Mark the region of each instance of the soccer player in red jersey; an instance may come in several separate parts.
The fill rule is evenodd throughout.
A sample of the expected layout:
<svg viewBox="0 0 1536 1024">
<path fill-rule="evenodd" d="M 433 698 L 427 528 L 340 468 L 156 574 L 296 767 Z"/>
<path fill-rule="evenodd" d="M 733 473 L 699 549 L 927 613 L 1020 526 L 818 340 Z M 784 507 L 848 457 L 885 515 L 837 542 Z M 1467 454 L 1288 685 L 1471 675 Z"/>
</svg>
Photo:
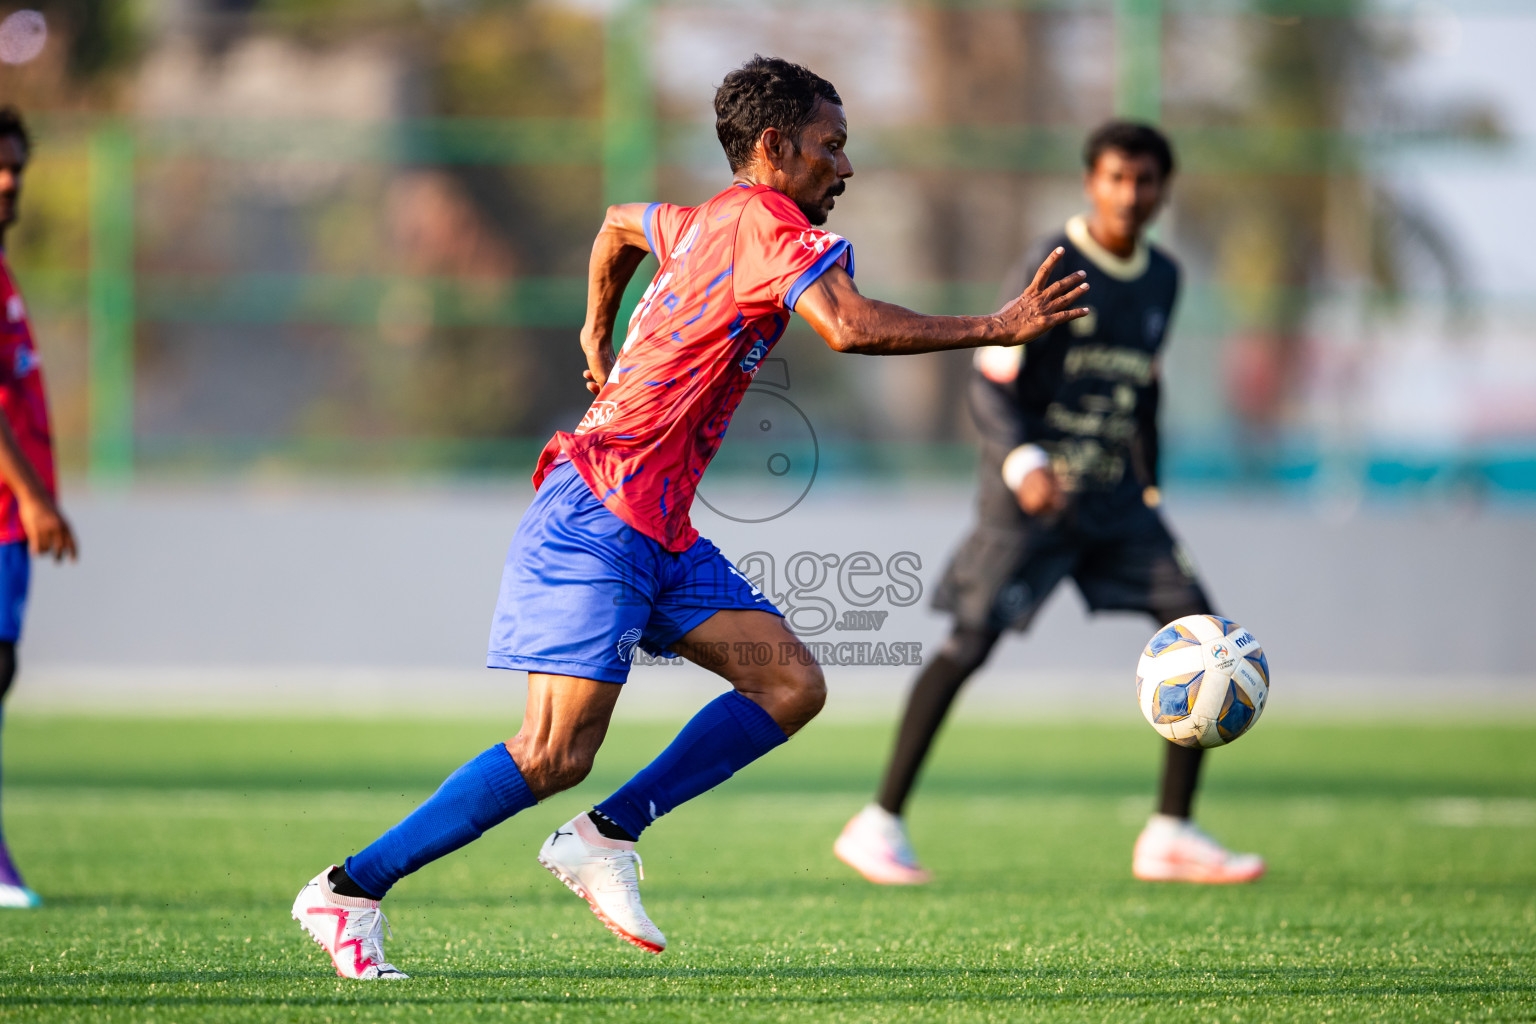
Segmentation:
<svg viewBox="0 0 1536 1024">
<path fill-rule="evenodd" d="M 538 852 L 541 863 L 583 899 L 617 937 L 659 954 L 667 941 L 640 904 L 635 840 L 654 819 L 713 787 L 784 741 L 818 713 L 826 696 L 822 672 L 767 598 L 694 529 L 688 517 L 695 490 L 759 364 L 797 312 L 837 351 L 887 355 L 1025 342 L 1084 313 L 1082 274 L 1046 283 L 1061 253 L 1052 253 L 1021 295 L 988 317 L 932 317 L 864 297 L 853 284 L 854 260 L 849 242 L 821 228 L 851 174 L 844 112 L 834 87 L 805 68 L 780 60 L 756 58 L 727 76 L 715 96 L 717 132 L 735 176 L 728 188 L 694 208 L 648 203 L 610 207 L 592 251 L 586 324 L 580 336 L 594 402 L 573 431 L 556 434 L 540 457 L 534 479 L 539 491 L 512 539 L 493 623 L 488 665 L 529 672 L 529 695 L 521 730 L 460 767 L 425 803 L 359 853 L 317 875 L 297 896 L 292 914 L 328 953 L 341 976 L 371 979 L 404 977 L 384 960 L 379 901 L 396 881 L 532 804 L 580 783 L 591 767 L 636 650 L 674 652 L 720 674 L 732 688 L 700 711 L 663 753 L 613 795 L 556 830 Z M 616 357 L 610 340 L 623 290 L 647 253 L 660 262 Z M 763 665 L 749 653 L 766 649 L 776 654 Z"/>
<path fill-rule="evenodd" d="M 13 107 L 0 107 L 0 413 L 0 557 L 0 700 L 8 690 L 16 672 L 16 645 L 20 636 L 29 584 L 31 555 L 52 555 L 56 561 L 76 557 L 76 543 L 71 528 L 57 506 L 53 456 L 43 379 L 24 304 L 12 277 L 4 251 L 4 237 L 16 220 L 23 175 L 30 152 L 30 141 L 23 119 Z M 39 906 L 39 896 L 25 885 L 0 835 L 0 907 L 25 908 Z"/>
</svg>

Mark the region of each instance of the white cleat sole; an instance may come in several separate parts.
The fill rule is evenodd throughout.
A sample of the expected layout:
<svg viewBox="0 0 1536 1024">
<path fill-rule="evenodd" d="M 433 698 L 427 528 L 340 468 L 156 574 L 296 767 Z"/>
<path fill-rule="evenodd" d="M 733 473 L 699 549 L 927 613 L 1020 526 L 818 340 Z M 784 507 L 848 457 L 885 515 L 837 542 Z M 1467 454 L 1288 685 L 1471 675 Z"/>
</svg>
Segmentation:
<svg viewBox="0 0 1536 1024">
<path fill-rule="evenodd" d="M 1218 867 L 1175 861 L 1159 861 L 1133 865 L 1133 875 L 1139 880 L 1153 882 L 1180 882 L 1194 884 L 1219 885 L 1243 884 L 1255 881 L 1264 875 L 1267 866 L 1262 863 L 1254 867 L 1237 868 Z"/>
<path fill-rule="evenodd" d="M 572 892 L 586 902 L 593 913 L 609 931 L 622 940 L 650 953 L 659 954 L 666 948 L 629 933 L 610 918 L 592 898 L 578 880 L 573 877 L 557 864 L 547 859 L 541 854 L 538 858 L 539 863 Z"/>
</svg>

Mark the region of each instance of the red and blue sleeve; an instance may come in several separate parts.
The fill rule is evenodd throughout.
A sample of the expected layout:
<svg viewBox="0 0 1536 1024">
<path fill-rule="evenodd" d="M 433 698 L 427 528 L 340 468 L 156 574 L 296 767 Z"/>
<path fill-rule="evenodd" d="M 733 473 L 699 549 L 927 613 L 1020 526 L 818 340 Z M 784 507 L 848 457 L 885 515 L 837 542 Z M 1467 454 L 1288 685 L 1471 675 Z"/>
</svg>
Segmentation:
<svg viewBox="0 0 1536 1024">
<path fill-rule="evenodd" d="M 650 250 L 661 261 L 671 254 L 695 209 L 657 202 L 648 205 L 643 215 L 642 224 Z"/>
<path fill-rule="evenodd" d="M 738 230 L 733 277 L 736 300 L 742 311 L 792 309 L 805 290 L 834 265 L 840 265 L 851 277 L 854 271 L 851 243 L 836 234 L 812 227 L 801 211 L 784 194 L 766 190 L 756 195 L 743 211 Z"/>
</svg>

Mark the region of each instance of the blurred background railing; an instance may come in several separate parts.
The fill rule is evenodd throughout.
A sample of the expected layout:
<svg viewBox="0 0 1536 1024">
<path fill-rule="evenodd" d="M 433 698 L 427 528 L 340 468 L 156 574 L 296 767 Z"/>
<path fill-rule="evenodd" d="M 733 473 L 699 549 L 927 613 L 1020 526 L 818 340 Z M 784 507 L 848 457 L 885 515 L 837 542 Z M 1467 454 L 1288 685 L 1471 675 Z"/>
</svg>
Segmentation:
<svg viewBox="0 0 1536 1024">
<path fill-rule="evenodd" d="M 1175 486 L 1508 498 L 1536 493 L 1536 258 L 1527 251 L 1536 221 L 1527 191 L 1536 163 L 1536 83 L 1525 55 L 1536 42 L 1536 9 L 1508 0 L 1440 4 L 1329 0 L 731 4 L 558 0 L 528 3 L 189 0 L 158 5 L 42 4 L 54 45 L 5 71 L 8 92 L 35 124 L 35 157 L 10 255 L 37 320 L 65 468 L 104 484 L 141 475 L 525 472 L 550 431 L 574 424 L 586 402 L 574 332 L 582 319 L 585 255 L 605 203 L 650 198 L 697 203 L 728 180 L 712 130 L 711 87 L 754 50 L 805 61 L 836 83 L 847 102 L 856 175 L 830 226 L 854 241 L 863 290 L 933 312 L 992 309 L 1004 271 L 1080 206 L 1078 149 L 1088 129 L 1115 113 L 1160 121 L 1176 141 L 1182 169 L 1158 238 L 1184 265 L 1186 285 L 1166 361 L 1167 475 Z M 794 400 L 814 426 L 827 472 L 857 476 L 963 474 L 972 466 L 964 401 L 965 353 L 878 362 L 834 357 L 799 324 L 782 345 Z"/>
</svg>

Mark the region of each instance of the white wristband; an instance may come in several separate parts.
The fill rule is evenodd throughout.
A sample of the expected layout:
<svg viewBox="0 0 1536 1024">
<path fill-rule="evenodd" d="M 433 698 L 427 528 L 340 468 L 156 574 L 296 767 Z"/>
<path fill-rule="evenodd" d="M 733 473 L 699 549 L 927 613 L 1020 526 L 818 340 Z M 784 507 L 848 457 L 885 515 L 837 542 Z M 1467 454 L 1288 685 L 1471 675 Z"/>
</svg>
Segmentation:
<svg viewBox="0 0 1536 1024">
<path fill-rule="evenodd" d="M 1002 478 L 1010 491 L 1016 491 L 1029 474 L 1035 470 L 1050 466 L 1050 456 L 1037 444 L 1024 444 L 1013 449 L 1005 459 L 1002 468 Z"/>
</svg>

